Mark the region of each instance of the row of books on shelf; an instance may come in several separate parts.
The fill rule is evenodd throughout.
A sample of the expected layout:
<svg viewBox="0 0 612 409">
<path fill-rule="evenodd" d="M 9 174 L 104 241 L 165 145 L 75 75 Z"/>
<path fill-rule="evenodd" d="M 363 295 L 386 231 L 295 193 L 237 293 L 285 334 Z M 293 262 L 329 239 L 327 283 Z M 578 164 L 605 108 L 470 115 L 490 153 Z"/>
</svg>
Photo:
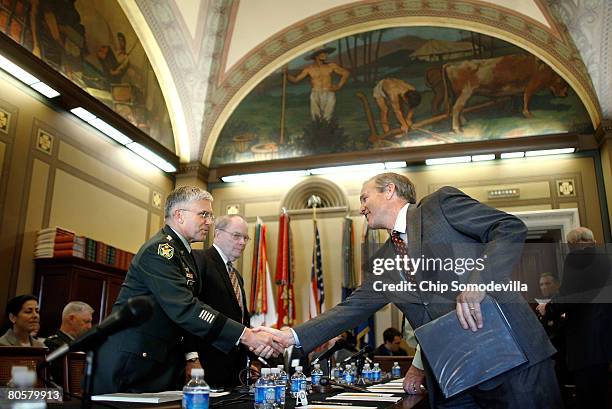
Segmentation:
<svg viewBox="0 0 612 409">
<path fill-rule="evenodd" d="M 44 258 L 77 257 L 126 270 L 130 264 L 134 254 L 117 248 L 102 242 L 83 236 L 76 235 L 74 232 L 58 227 L 41 229 L 37 234 L 34 256 L 35 259 Z"/>
</svg>

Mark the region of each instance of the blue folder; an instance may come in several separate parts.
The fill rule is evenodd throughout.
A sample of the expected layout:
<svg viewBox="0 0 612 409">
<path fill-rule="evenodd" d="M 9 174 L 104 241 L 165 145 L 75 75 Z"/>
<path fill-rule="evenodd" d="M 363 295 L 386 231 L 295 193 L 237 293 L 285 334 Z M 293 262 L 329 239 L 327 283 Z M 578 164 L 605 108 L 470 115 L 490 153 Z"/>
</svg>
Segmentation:
<svg viewBox="0 0 612 409">
<path fill-rule="evenodd" d="M 468 389 L 527 362 L 527 358 L 516 340 L 512 329 L 498 303 L 491 296 L 486 296 L 481 303 L 484 327 L 475 332 L 462 328 L 454 310 L 416 329 L 415 335 L 439 385 L 445 397 L 451 397 Z"/>
</svg>

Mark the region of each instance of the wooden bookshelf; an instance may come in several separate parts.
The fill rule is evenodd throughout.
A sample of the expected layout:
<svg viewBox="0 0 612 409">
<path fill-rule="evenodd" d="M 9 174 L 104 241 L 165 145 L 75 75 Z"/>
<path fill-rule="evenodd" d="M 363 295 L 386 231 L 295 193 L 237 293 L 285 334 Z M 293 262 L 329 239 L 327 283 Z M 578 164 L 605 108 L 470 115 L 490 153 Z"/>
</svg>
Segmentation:
<svg viewBox="0 0 612 409">
<path fill-rule="evenodd" d="M 76 257 L 62 257 L 60 258 L 45 258 L 35 259 L 35 276 L 34 293 L 39 299 L 41 328 L 38 336 L 46 337 L 54 333 L 61 326 L 61 314 L 64 307 L 69 301 L 83 301 L 94 307 L 93 321 L 94 325 L 102 321 L 110 312 L 125 278 L 126 270 Z"/>
</svg>

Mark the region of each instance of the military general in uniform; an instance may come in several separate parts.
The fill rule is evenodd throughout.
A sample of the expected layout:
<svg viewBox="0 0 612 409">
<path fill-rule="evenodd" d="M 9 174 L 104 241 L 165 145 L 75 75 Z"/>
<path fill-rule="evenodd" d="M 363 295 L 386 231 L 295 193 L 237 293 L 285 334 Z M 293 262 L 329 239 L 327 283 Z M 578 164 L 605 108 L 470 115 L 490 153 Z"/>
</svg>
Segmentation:
<svg viewBox="0 0 612 409">
<path fill-rule="evenodd" d="M 154 302 L 153 312 L 150 319 L 138 326 L 126 329 L 111 336 L 97 351 L 94 385 L 94 395 L 119 392 L 133 392 L 137 393 L 179 389 L 184 382 L 184 371 L 187 360 L 197 360 L 196 340 L 203 340 L 225 354 L 241 342 L 256 354 L 268 357 L 283 350 L 272 337 L 257 333 L 220 313 L 197 299 L 202 285 L 192 256 L 190 243 L 204 240 L 213 221 L 212 206 L 213 199 L 209 192 L 196 187 L 184 186 L 172 191 L 167 198 L 165 206 L 165 226 L 140 248 L 132 261 L 112 311 L 118 310 L 126 304 L 129 298 L 137 296 L 149 296 Z"/>
</svg>

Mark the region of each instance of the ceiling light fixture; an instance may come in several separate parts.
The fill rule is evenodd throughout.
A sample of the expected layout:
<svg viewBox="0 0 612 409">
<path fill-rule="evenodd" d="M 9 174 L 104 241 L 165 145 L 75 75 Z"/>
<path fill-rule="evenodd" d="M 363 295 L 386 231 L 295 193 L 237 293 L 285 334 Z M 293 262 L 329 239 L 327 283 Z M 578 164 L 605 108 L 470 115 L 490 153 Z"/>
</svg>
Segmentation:
<svg viewBox="0 0 612 409">
<path fill-rule="evenodd" d="M 430 159 L 426 159 L 426 165 L 439 165 L 448 164 L 467 163 L 471 162 L 471 157 L 469 156 L 459 156 L 457 157 L 435 158 Z"/>
<path fill-rule="evenodd" d="M 500 158 L 503 159 L 509 159 L 522 158 L 525 156 L 525 152 L 519 151 L 521 152 L 511 152 L 501 153 Z"/>
<path fill-rule="evenodd" d="M 570 154 L 575 152 L 575 148 L 571 147 L 572 148 L 560 148 L 556 149 L 538 150 L 524 152 L 526 157 L 543 156 L 553 155 L 566 154 Z"/>
<path fill-rule="evenodd" d="M 60 93 L 25 70 L 3 56 L 0 54 L 0 68 L 2 69 L 17 79 L 48 98 L 53 98 L 59 96 Z"/>
</svg>

